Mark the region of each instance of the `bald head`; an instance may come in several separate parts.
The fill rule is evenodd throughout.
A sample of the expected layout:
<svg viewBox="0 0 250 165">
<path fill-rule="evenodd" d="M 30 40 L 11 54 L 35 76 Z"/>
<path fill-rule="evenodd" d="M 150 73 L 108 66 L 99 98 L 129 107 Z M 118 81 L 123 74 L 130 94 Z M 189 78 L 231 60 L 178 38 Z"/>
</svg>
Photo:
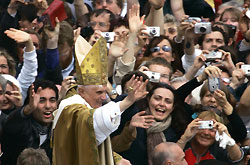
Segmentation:
<svg viewBox="0 0 250 165">
<path fill-rule="evenodd" d="M 164 142 L 166 143 L 161 143 L 155 147 L 153 155 L 153 165 L 164 165 L 171 164 L 176 165 L 178 164 L 182 165 L 186 165 L 187 163 L 184 158 L 185 158 L 185 155 L 182 149 L 175 143 L 169 142 Z"/>
</svg>

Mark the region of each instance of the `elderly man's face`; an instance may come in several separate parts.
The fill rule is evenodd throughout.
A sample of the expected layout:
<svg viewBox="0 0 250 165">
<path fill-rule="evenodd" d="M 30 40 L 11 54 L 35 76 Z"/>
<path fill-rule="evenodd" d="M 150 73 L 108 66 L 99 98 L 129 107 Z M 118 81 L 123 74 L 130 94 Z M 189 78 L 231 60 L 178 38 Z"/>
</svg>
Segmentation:
<svg viewBox="0 0 250 165">
<path fill-rule="evenodd" d="M 117 4 L 117 0 L 96 0 L 95 5 L 95 9 L 107 9 L 109 10 L 116 15 L 119 15 L 121 13 L 121 9 Z"/>
<path fill-rule="evenodd" d="M 106 100 L 106 90 L 107 86 L 103 85 L 95 85 L 91 86 L 81 86 L 78 88 L 78 92 L 81 97 L 84 98 L 87 103 L 93 108 L 97 108 L 101 107 Z"/>
</svg>

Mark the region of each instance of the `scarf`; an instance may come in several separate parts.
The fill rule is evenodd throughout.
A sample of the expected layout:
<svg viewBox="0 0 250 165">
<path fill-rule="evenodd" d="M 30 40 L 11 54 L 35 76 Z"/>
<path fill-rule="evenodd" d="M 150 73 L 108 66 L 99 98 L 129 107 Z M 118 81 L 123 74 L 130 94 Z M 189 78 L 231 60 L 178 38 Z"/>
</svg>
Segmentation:
<svg viewBox="0 0 250 165">
<path fill-rule="evenodd" d="M 163 132 L 165 130 L 170 126 L 172 119 L 171 115 L 169 115 L 164 121 L 160 121 L 153 123 L 153 125 L 149 128 L 147 130 L 147 146 L 148 164 L 151 165 L 152 165 L 152 159 L 153 151 L 156 145 L 157 145 L 163 142 L 166 142 L 166 140 L 165 136 Z"/>
</svg>

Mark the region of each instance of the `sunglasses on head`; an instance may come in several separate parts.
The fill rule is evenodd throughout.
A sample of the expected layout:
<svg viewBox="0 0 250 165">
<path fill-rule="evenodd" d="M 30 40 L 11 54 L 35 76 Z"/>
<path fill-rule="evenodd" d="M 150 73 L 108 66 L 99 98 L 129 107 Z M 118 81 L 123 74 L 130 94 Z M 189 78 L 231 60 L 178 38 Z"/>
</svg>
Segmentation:
<svg viewBox="0 0 250 165">
<path fill-rule="evenodd" d="M 171 48 L 170 47 L 165 45 L 166 46 L 161 47 L 157 46 L 150 49 L 152 53 L 155 52 L 159 52 L 161 49 L 165 52 L 170 52 L 171 50 Z"/>
</svg>

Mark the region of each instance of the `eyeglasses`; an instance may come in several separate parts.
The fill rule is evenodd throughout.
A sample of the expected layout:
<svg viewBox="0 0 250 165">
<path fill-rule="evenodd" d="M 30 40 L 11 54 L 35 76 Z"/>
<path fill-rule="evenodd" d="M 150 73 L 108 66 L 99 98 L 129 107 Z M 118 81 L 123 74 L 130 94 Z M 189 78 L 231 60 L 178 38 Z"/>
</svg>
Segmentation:
<svg viewBox="0 0 250 165">
<path fill-rule="evenodd" d="M 88 25 L 89 26 L 93 27 L 97 25 L 97 23 L 100 27 L 104 27 L 108 25 L 107 23 L 103 22 L 98 22 L 92 21 L 94 22 L 89 22 Z"/>
<path fill-rule="evenodd" d="M 99 4 L 103 4 L 105 2 L 108 4 L 112 4 L 113 2 L 113 0 L 97 0 L 96 3 Z"/>
<path fill-rule="evenodd" d="M 170 52 L 172 49 L 168 46 L 165 45 L 162 47 L 157 46 L 150 49 L 152 53 L 157 52 L 159 52 L 161 49 L 165 52 Z"/>
</svg>

